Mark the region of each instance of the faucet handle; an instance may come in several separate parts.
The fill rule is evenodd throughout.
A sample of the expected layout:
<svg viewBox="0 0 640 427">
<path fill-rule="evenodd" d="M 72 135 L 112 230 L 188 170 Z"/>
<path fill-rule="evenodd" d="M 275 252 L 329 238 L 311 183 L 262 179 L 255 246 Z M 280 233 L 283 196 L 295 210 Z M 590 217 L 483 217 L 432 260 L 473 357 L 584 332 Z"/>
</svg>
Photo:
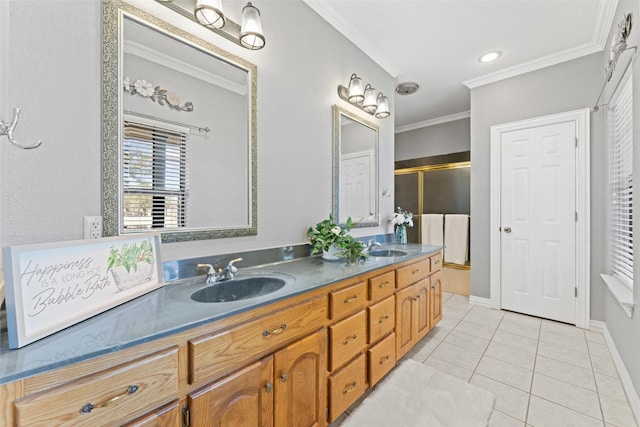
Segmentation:
<svg viewBox="0 0 640 427">
<path fill-rule="evenodd" d="M 234 260 L 229 261 L 226 268 L 230 271 L 234 273 L 238 271 L 237 266 L 236 268 L 233 264 L 236 262 L 239 262 L 243 260 L 243 258 L 239 257 L 241 258 L 232 259 Z"/>
<path fill-rule="evenodd" d="M 199 272 L 204 272 L 208 274 L 214 274 L 215 272 L 215 268 L 210 264 L 197 264 L 198 273 Z"/>
</svg>

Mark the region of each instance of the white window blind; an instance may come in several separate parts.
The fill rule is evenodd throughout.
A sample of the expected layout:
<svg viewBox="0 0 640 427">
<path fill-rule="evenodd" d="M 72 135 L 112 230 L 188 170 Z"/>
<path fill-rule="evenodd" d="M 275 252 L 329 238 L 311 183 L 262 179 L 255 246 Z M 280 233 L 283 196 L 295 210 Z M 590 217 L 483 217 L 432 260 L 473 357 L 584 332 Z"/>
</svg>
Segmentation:
<svg viewBox="0 0 640 427">
<path fill-rule="evenodd" d="M 163 128 L 158 126 L 125 120 L 122 158 L 123 166 L 123 226 L 125 231 L 131 231 L 153 229 L 174 229 L 186 226 L 188 188 L 187 183 L 188 168 L 186 144 L 188 134 L 176 130 Z"/>
<path fill-rule="evenodd" d="M 609 175 L 610 195 L 609 218 L 610 223 L 609 244 L 609 266 L 611 275 L 630 288 L 633 286 L 633 153 L 632 80 L 629 72 L 625 80 L 621 83 L 610 105 L 609 122 Z"/>
</svg>

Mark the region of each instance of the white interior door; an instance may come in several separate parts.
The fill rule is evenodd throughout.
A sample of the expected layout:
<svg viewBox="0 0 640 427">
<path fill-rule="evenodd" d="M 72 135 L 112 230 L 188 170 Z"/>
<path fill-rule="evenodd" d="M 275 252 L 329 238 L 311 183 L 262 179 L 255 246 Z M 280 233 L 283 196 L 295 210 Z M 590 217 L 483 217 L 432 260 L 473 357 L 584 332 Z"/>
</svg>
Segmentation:
<svg viewBox="0 0 640 427">
<path fill-rule="evenodd" d="M 375 211 L 372 207 L 372 202 L 374 194 L 371 191 L 371 181 L 372 155 L 369 151 L 365 152 L 353 153 L 341 156 L 340 163 L 340 187 L 339 191 L 340 203 L 340 222 L 345 222 L 348 216 L 355 221 L 371 219 Z"/>
<path fill-rule="evenodd" d="M 565 122 L 534 127 L 502 133 L 500 141 L 501 159 L 501 205 L 500 209 L 501 225 L 501 306 L 505 309 L 570 323 L 576 323 L 576 145 L 575 122 Z"/>
</svg>

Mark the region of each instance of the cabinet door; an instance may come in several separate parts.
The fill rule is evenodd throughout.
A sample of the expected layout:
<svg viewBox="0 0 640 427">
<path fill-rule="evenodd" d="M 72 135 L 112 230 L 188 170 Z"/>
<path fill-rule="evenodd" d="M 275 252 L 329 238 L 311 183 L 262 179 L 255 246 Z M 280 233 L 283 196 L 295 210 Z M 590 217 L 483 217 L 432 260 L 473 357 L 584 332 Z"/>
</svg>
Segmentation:
<svg viewBox="0 0 640 427">
<path fill-rule="evenodd" d="M 175 401 L 170 404 L 166 405 L 139 418 L 131 422 L 124 425 L 123 427 L 178 427 L 182 426 L 182 423 L 180 406 L 178 401 Z"/>
<path fill-rule="evenodd" d="M 324 427 L 326 423 L 326 328 L 298 341 L 277 352 L 274 359 L 275 385 L 275 427 Z"/>
<path fill-rule="evenodd" d="M 442 284 L 441 279 L 442 275 L 440 270 L 431 276 L 430 303 L 430 328 L 433 328 L 442 318 Z"/>
<path fill-rule="evenodd" d="M 416 316 L 414 312 L 417 307 L 414 301 L 417 286 L 413 285 L 396 292 L 396 354 L 398 360 L 411 349 L 415 343 L 414 338 L 416 334 L 415 329 L 415 322 Z"/>
<path fill-rule="evenodd" d="M 188 396 L 188 403 L 190 410 L 191 427 L 224 427 L 228 426 L 259 427 L 273 427 L 273 357 L 269 356 L 242 369 Z"/>
<path fill-rule="evenodd" d="M 415 341 L 416 343 L 430 331 L 430 303 L 429 299 L 431 287 L 430 286 L 430 278 L 426 278 L 416 283 L 416 300 L 414 300 L 417 307 L 416 314 L 416 334 Z"/>
</svg>

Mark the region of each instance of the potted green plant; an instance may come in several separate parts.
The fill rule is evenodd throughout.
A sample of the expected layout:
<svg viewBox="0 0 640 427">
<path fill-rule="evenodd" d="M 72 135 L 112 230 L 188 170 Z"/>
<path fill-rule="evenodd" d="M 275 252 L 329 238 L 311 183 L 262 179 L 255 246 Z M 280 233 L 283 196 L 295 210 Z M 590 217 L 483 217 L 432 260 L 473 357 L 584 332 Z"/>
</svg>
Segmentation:
<svg viewBox="0 0 640 427">
<path fill-rule="evenodd" d="M 349 264 L 362 257 L 357 254 L 365 255 L 364 246 L 358 242 L 348 233 L 356 223 L 349 217 L 343 226 L 336 224 L 331 213 L 328 218 L 318 223 L 313 227 L 309 227 L 307 231 L 307 236 L 313 248 L 312 254 L 322 253 L 323 259 L 330 260 L 336 260 L 344 258 Z"/>
</svg>

